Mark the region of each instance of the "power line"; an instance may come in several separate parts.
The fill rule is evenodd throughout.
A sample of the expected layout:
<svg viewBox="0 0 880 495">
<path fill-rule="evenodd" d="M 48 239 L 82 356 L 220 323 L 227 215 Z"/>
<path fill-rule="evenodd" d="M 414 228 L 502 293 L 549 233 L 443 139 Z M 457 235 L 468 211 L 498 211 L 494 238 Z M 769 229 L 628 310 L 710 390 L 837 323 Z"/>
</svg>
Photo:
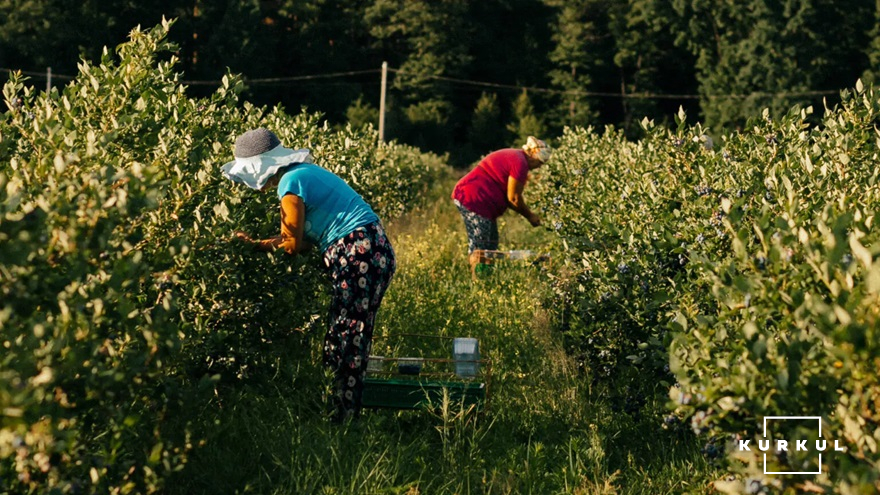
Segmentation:
<svg viewBox="0 0 880 495">
<path fill-rule="evenodd" d="M 311 80 L 344 77 L 374 73 L 378 73 L 382 69 L 368 69 L 366 70 L 338 72 L 319 74 L 297 76 L 266 78 L 261 78 L 249 79 L 243 76 L 242 80 L 249 84 L 273 84 L 306 80 Z M 181 80 L 179 83 L 189 85 L 221 85 L 221 80 Z M 46 78 L 48 74 L 44 72 L 26 71 L 19 71 L 0 67 L 0 71 L 19 72 L 24 75 Z M 59 74 L 53 72 L 51 77 L 67 80 L 74 80 L 75 76 Z"/>
<path fill-rule="evenodd" d="M 598 92 L 577 90 L 564 90 L 504 84 L 455 78 L 433 75 L 421 75 L 425 78 L 473 86 L 530 91 L 538 93 L 553 94 L 560 94 L 593 97 L 611 97 L 629 99 L 683 99 L 720 98 L 743 99 L 754 97 L 784 97 L 817 96 L 837 95 L 839 91 L 826 90 L 821 91 L 785 92 L 776 93 L 762 92 L 754 92 L 747 94 L 708 95 L 688 94 L 627 93 Z M 415 73 L 389 68 L 390 71 L 401 74 L 420 75 Z"/>
<path fill-rule="evenodd" d="M 566 95 L 602 98 L 643 99 L 668 99 L 677 100 L 686 99 L 697 100 L 702 98 L 713 99 L 781 98 L 838 95 L 839 90 L 825 90 L 790 92 L 754 92 L 746 94 L 663 94 L 646 92 L 636 93 L 622 93 L 576 90 L 564 90 L 531 86 L 524 86 L 433 75 L 426 75 L 388 67 L 389 71 L 399 74 L 420 76 L 424 78 L 456 84 L 478 87 L 522 91 L 549 94 Z M 379 73 L 381 69 L 370 69 L 295 76 L 249 79 L 243 76 L 242 81 L 250 85 L 273 85 L 289 82 L 349 77 L 359 75 Z M 195 80 L 187 79 L 178 81 L 182 84 L 193 86 L 220 86 L 221 80 Z M 17 71 L 22 74 L 34 77 L 45 78 L 49 77 L 47 73 L 32 71 Z M 73 80 L 76 76 L 52 73 L 50 77 L 64 80 Z M 15 69 L 0 68 L 1 71 L 15 72 Z"/>
<path fill-rule="evenodd" d="M 20 70 L 14 69 L 4 68 L 0 67 L 0 71 L 9 72 L 19 72 L 23 75 L 32 76 L 42 78 L 47 78 L 49 73 L 45 72 L 41 72 Z M 50 77 L 66 80 L 71 80 L 75 79 L 75 76 L 65 75 L 52 72 Z"/>
<path fill-rule="evenodd" d="M 250 84 L 274 84 L 287 82 L 343 77 L 373 73 L 378 73 L 382 69 L 366 69 L 368 70 L 351 71 L 309 75 L 284 77 L 266 78 L 259 78 L 253 79 L 243 78 L 244 82 Z M 181 83 L 191 85 L 219 85 L 221 82 L 208 80 L 182 80 Z"/>
<path fill-rule="evenodd" d="M 522 86 L 470 80 L 433 75 L 422 75 L 422 77 L 443 81 L 475 86 L 514 90 L 550 94 L 565 94 L 581 96 L 606 97 L 635 98 L 669 98 L 680 99 L 699 98 L 699 95 L 678 95 L 662 94 L 664 95 L 646 93 L 638 94 L 627 94 L 604 92 L 596 92 L 576 90 L 561 90 L 528 86 Z M 394 72 L 401 74 L 420 75 L 415 73 L 405 71 L 398 69 L 388 69 Z"/>
</svg>

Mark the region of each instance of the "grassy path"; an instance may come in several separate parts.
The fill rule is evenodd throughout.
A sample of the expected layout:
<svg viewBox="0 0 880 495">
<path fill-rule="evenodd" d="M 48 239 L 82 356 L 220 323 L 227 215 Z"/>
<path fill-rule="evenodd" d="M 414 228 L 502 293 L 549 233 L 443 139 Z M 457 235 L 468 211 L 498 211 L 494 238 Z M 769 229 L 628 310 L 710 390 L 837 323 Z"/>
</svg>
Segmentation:
<svg viewBox="0 0 880 495">
<path fill-rule="evenodd" d="M 376 336 L 410 333 L 446 336 L 472 336 L 480 339 L 482 354 L 493 361 L 492 398 L 487 415 L 467 414 L 454 407 L 433 412 L 369 411 L 358 421 L 340 428 L 321 420 L 322 370 L 318 363 L 322 332 L 317 328 L 303 334 L 300 345 L 271 386 L 244 387 L 201 408 L 201 420 L 194 428 L 209 438 L 182 473 L 174 493 L 258 493 L 275 494 L 334 493 L 441 494 L 490 493 L 494 494 L 607 493 L 661 494 L 705 491 L 708 468 L 690 434 L 662 431 L 657 421 L 616 413 L 603 401 L 601 384 L 592 383 L 563 349 L 561 338 L 543 307 L 548 300 L 548 273 L 532 266 L 506 266 L 487 278 L 472 283 L 465 258 L 466 243 L 459 215 L 447 197 L 453 179 L 434 185 L 423 207 L 387 224 L 400 264 L 377 321 Z M 549 245 L 549 235 L 508 213 L 501 224 L 502 248 L 533 248 Z"/>
</svg>

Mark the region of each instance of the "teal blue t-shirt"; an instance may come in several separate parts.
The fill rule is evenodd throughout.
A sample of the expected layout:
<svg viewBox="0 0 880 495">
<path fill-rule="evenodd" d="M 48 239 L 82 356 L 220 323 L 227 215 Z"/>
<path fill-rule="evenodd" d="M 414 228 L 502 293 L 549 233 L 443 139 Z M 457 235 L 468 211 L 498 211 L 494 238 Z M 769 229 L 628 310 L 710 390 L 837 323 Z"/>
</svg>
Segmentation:
<svg viewBox="0 0 880 495">
<path fill-rule="evenodd" d="M 320 246 L 322 251 L 358 227 L 379 221 L 378 217 L 367 203 L 343 180 L 331 172 L 314 164 L 302 163 L 294 166 L 281 177 L 277 190 L 279 199 L 288 194 L 298 195 L 305 204 L 304 238 L 312 244 Z"/>
</svg>

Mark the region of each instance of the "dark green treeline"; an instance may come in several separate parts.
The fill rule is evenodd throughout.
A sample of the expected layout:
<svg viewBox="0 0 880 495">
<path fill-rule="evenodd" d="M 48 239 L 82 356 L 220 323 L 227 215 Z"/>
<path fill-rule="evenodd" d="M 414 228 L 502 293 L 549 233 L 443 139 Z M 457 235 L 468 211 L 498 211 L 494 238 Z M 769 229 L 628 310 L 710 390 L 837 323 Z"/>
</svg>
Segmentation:
<svg viewBox="0 0 880 495">
<path fill-rule="evenodd" d="M 257 104 L 281 104 L 294 111 L 302 106 L 325 113 L 332 122 L 378 123 L 381 63 L 386 60 L 390 66 L 386 136 L 450 155 L 461 165 L 495 148 L 512 144 L 528 134 L 553 135 L 566 125 L 616 125 L 637 137 L 643 116 L 664 122 L 682 106 L 716 132 L 736 128 L 766 107 L 775 115 L 797 104 L 823 109 L 823 98 L 833 105 L 840 89 L 851 87 L 859 77 L 871 83 L 880 69 L 880 0 L 169 0 L 146 2 L 127 0 L 0 0 L 0 67 L 41 73 L 51 66 L 55 74 L 74 74 L 80 57 L 98 61 L 103 46 L 112 47 L 125 40 L 131 27 L 156 25 L 163 16 L 178 19 L 171 36 L 179 47 L 179 66 L 194 95 L 212 92 L 215 86 L 198 81 L 216 81 L 229 70 L 252 80 L 245 98 Z M 261 79 L 354 72 L 354 74 L 276 82 Z M 34 85 L 44 84 L 39 75 L 33 77 Z M 472 81 L 495 83 L 502 86 L 479 85 Z"/>
</svg>

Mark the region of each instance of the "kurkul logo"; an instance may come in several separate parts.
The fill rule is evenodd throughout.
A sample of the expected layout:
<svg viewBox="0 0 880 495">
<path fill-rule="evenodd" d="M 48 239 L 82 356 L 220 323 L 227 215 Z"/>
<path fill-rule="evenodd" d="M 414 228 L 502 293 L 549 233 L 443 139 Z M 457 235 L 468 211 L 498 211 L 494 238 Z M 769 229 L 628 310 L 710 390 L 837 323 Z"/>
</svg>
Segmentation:
<svg viewBox="0 0 880 495">
<path fill-rule="evenodd" d="M 763 428 L 762 435 L 765 440 L 758 440 L 757 449 L 763 453 L 764 474 L 822 474 L 822 453 L 829 449 L 828 442 L 822 436 L 822 416 L 765 416 L 763 422 Z M 789 421 L 815 421 L 818 434 L 818 438 L 815 442 L 815 450 L 818 454 L 818 466 L 816 471 L 767 471 L 767 452 L 771 450 L 772 443 L 768 436 L 768 420 Z M 777 439 L 773 451 L 777 453 L 800 452 L 810 452 L 811 445 L 805 439 L 791 439 L 787 440 Z M 738 451 L 752 451 L 749 445 L 750 440 L 739 440 Z M 834 451 L 844 452 L 846 448 L 839 445 L 839 441 L 835 440 L 833 445 Z"/>
</svg>

